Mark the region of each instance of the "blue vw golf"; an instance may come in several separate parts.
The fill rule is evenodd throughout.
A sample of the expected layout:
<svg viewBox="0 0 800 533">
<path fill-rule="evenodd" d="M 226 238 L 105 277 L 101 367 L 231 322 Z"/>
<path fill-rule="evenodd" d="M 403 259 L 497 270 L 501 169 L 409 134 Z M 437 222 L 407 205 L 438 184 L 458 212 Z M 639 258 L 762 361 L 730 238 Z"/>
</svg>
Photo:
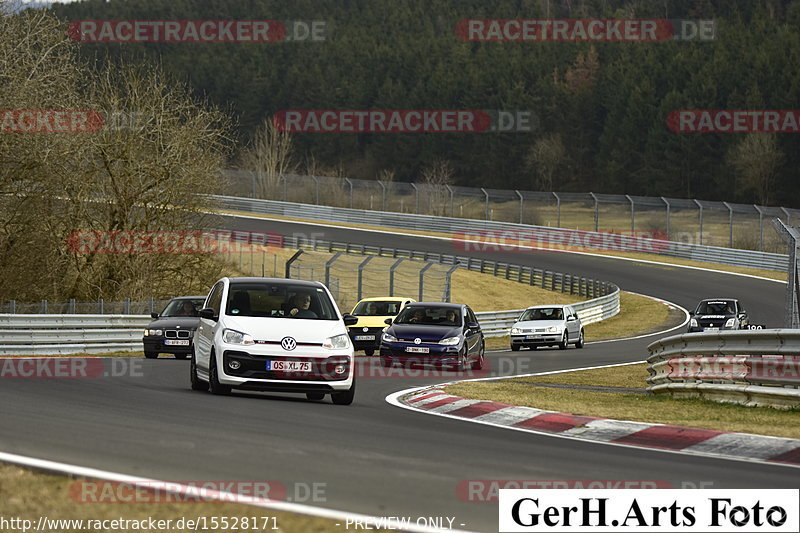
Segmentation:
<svg viewBox="0 0 800 533">
<path fill-rule="evenodd" d="M 381 364 L 387 367 L 400 363 L 404 365 L 419 364 L 454 367 L 460 370 L 473 369 L 477 370 L 483 368 L 485 346 L 483 334 L 473 311 L 465 304 L 420 302 L 408 304 L 394 319 L 385 320 L 389 325 L 384 331 L 381 338 L 380 352 Z"/>
</svg>

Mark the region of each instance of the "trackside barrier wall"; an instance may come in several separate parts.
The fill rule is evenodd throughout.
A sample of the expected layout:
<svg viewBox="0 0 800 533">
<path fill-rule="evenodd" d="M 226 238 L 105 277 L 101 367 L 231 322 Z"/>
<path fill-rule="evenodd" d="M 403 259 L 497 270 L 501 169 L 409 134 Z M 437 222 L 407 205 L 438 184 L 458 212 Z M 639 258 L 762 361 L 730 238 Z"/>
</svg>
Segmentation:
<svg viewBox="0 0 800 533">
<path fill-rule="evenodd" d="M 0 316 L 0 355 L 62 355 L 78 353 L 101 353 L 117 351 L 132 351 L 141 350 L 143 330 L 153 318 L 147 315 L 94 315 L 6 314 Z"/>
<path fill-rule="evenodd" d="M 361 224 L 367 219 L 372 225 L 400 229 L 408 229 L 452 234 L 454 249 L 479 250 L 511 250 L 517 245 L 541 249 L 585 249 L 650 253 L 669 257 L 786 272 L 788 265 L 788 255 L 644 238 L 630 235 L 617 235 L 605 233 L 526 225 L 515 223 L 357 209 L 225 196 L 214 196 L 220 208 L 224 210 L 273 215 L 314 220 Z M 490 245 L 486 241 L 498 241 L 499 245 Z"/>
<path fill-rule="evenodd" d="M 690 333 L 664 338 L 649 345 L 648 372 L 648 391 L 659 394 L 670 394 L 676 397 L 701 397 L 718 401 L 754 405 L 764 405 L 782 408 L 800 406 L 800 330 L 772 329 Z"/>
</svg>

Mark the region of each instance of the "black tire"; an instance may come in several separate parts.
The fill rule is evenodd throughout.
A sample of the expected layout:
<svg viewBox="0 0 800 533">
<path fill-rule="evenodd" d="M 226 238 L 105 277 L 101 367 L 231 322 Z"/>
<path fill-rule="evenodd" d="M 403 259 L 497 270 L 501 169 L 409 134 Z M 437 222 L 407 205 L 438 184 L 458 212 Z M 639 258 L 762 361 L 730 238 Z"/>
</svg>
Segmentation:
<svg viewBox="0 0 800 533">
<path fill-rule="evenodd" d="M 339 405 L 349 405 L 353 403 L 355 394 L 356 384 L 355 379 L 354 379 L 349 389 L 345 391 L 331 393 L 331 399 L 334 404 Z"/>
<path fill-rule="evenodd" d="M 173 354 L 175 358 L 175 359 L 179 359 L 184 360 L 189 358 L 190 354 L 185 353 L 181 353 L 179 354 Z"/>
<path fill-rule="evenodd" d="M 197 391 L 207 391 L 209 388 L 209 383 L 200 379 L 197 375 L 196 363 L 195 358 L 193 353 L 192 355 L 190 365 L 190 379 L 191 389 Z"/>
<path fill-rule="evenodd" d="M 585 330 L 581 329 L 578 341 L 575 344 L 576 348 L 580 349 L 584 347 L 585 343 L 584 331 Z"/>
<path fill-rule="evenodd" d="M 366 356 L 373 356 L 375 352 L 375 350 L 373 349 L 365 349 L 364 352 Z"/>
<path fill-rule="evenodd" d="M 478 360 L 472 363 L 471 370 L 479 370 L 483 369 L 485 362 L 485 355 L 484 357 L 485 349 L 485 345 L 482 345 L 479 355 Z"/>
<path fill-rule="evenodd" d="M 311 401 L 319 401 L 324 399 L 325 395 L 325 393 L 321 392 L 307 392 L 306 395 L 307 399 Z"/>
<path fill-rule="evenodd" d="M 212 352 L 209 365 L 209 389 L 212 394 L 217 395 L 227 395 L 231 394 L 232 387 L 220 383 L 218 377 L 215 355 Z"/>
<path fill-rule="evenodd" d="M 144 351 L 144 354 L 145 358 L 150 359 L 154 359 L 158 358 L 159 353 L 158 352 Z"/>
<path fill-rule="evenodd" d="M 530 345 L 528 348 L 533 351 L 537 350 L 538 346 L 536 345 Z"/>
<path fill-rule="evenodd" d="M 519 351 L 521 347 L 521 345 L 519 345 L 511 344 L 510 347 L 512 351 Z"/>
<path fill-rule="evenodd" d="M 562 337 L 562 341 L 558 344 L 558 349 L 563 350 L 567 349 L 568 343 L 568 338 L 567 333 L 565 330 Z"/>
<path fill-rule="evenodd" d="M 467 350 L 466 345 L 463 350 L 459 355 L 458 364 L 457 362 L 456 371 L 463 372 L 467 370 L 470 366 L 468 360 Z"/>
</svg>

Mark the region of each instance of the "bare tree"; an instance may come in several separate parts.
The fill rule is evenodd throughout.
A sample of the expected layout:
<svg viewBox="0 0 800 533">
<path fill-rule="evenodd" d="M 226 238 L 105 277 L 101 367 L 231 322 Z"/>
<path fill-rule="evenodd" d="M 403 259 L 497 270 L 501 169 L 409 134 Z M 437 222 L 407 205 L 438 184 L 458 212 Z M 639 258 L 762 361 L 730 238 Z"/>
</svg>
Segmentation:
<svg viewBox="0 0 800 533">
<path fill-rule="evenodd" d="M 283 176 L 296 170 L 296 165 L 293 160 L 292 153 L 293 147 L 290 133 L 280 130 L 272 119 L 267 117 L 255 134 L 251 144 L 242 156 L 242 164 L 245 169 L 255 172 L 258 192 L 261 198 L 275 199 L 282 198 L 281 183 Z M 315 160 L 311 162 L 316 167 Z"/>
<path fill-rule="evenodd" d="M 554 190 L 554 183 L 566 159 L 566 150 L 562 141 L 560 134 L 551 134 L 550 136 L 539 139 L 529 151 L 526 158 L 526 165 L 537 174 L 539 187 L 544 191 L 550 192 Z"/>
<path fill-rule="evenodd" d="M 732 147 L 728 154 L 728 160 L 734 169 L 738 178 L 737 191 L 742 194 L 755 193 L 756 197 L 761 205 L 769 205 L 772 197 L 774 182 L 777 170 L 783 160 L 783 153 L 778 149 L 776 134 L 750 133 L 740 142 Z"/>
<path fill-rule="evenodd" d="M 442 159 L 438 159 L 422 169 L 422 192 L 425 196 L 427 200 L 428 210 L 429 214 L 438 216 L 449 215 L 449 201 L 450 195 L 449 186 L 453 184 L 454 180 L 454 172 L 449 161 Z"/>
</svg>

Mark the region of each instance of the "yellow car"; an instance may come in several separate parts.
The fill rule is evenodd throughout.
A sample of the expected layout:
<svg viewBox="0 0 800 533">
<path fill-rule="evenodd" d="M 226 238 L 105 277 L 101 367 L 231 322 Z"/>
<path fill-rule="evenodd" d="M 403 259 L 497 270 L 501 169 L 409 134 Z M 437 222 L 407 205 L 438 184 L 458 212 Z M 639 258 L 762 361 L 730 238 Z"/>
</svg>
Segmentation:
<svg viewBox="0 0 800 533">
<path fill-rule="evenodd" d="M 410 298 L 390 297 L 365 298 L 357 303 L 351 313 L 359 319 L 357 323 L 348 327 L 349 334 L 355 350 L 363 350 L 367 356 L 372 356 L 380 346 L 382 330 L 386 327 L 385 319 L 395 317 L 402 308 L 416 300 Z"/>
</svg>

